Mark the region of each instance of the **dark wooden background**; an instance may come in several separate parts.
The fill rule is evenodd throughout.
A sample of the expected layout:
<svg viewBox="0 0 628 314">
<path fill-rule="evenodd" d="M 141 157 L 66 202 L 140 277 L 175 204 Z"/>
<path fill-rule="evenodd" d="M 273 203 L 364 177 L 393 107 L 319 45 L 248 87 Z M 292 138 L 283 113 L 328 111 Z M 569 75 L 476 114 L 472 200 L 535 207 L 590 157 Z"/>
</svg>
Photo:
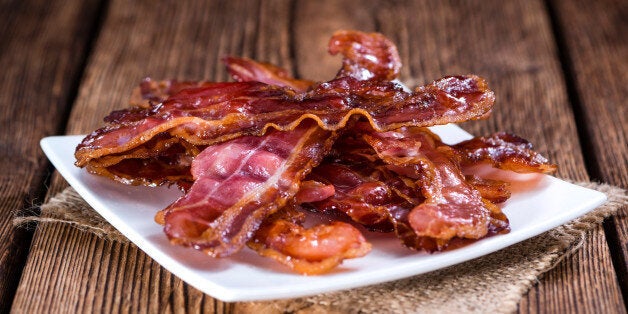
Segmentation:
<svg viewBox="0 0 628 314">
<path fill-rule="evenodd" d="M 487 78 L 498 97 L 495 111 L 491 119 L 462 126 L 472 133 L 485 134 L 498 130 L 509 130 L 531 140 L 538 149 L 560 165 L 557 177 L 580 181 L 595 180 L 628 188 L 628 65 L 628 0 L 414 1 L 233 1 L 98 1 L 0 0 L 0 149 L 0 312 L 178 312 L 203 310 L 210 313 L 237 312 L 239 305 L 220 302 L 195 290 L 159 266 L 133 245 L 106 241 L 61 224 L 43 224 L 27 229 L 12 226 L 14 213 L 38 211 L 36 206 L 67 186 L 50 165 L 39 148 L 38 140 L 51 134 L 82 134 L 99 126 L 102 117 L 113 109 L 123 107 L 132 87 L 143 77 L 220 80 L 229 79 L 219 60 L 224 55 L 244 56 L 274 63 L 291 70 L 297 76 L 322 80 L 334 75 L 340 59 L 327 56 L 326 44 L 331 33 L 340 28 L 382 32 L 397 43 L 403 61 L 402 80 L 412 85 L 425 83 L 447 74 L 475 73 Z M 583 247 L 541 278 L 519 303 L 519 312 L 548 312 L 625 313 L 628 287 L 628 226 L 626 208 L 589 234 Z"/>
</svg>

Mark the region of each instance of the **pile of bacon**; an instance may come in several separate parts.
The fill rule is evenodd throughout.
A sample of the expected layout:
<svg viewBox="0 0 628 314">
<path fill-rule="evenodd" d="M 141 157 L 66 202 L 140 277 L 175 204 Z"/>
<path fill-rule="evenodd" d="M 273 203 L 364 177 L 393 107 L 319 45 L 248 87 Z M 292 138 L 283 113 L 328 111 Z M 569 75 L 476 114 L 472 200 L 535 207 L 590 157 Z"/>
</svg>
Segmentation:
<svg viewBox="0 0 628 314">
<path fill-rule="evenodd" d="M 510 230 L 508 220 L 497 204 L 510 198 L 509 184 L 467 173 L 471 166 L 482 164 L 517 172 L 551 173 L 556 167 L 534 151 L 526 140 L 504 132 L 476 138 L 453 145 L 446 145 L 426 127 L 488 117 L 494 102 L 494 95 L 482 78 L 473 75 L 445 77 L 409 92 L 395 80 L 399 74 L 400 60 L 395 46 L 381 34 L 339 30 L 330 40 L 329 53 L 344 55 L 342 67 L 334 79 L 320 83 L 292 78 L 282 68 L 248 59 L 228 57 L 224 61 L 235 82 L 185 82 L 144 80 L 135 92 L 129 108 L 113 112 L 105 118 L 105 126 L 88 135 L 76 149 L 76 165 L 94 173 L 128 184 L 150 185 L 176 184 L 186 193 L 155 216 L 172 243 L 192 247 L 214 257 L 229 256 L 248 246 L 263 256 L 272 258 L 302 274 L 319 274 L 334 268 L 345 259 L 363 256 L 372 248 L 360 231 L 394 232 L 405 246 L 420 251 L 434 252 Z M 307 215 L 325 216 L 327 221 L 310 227 L 303 225 Z"/>
</svg>

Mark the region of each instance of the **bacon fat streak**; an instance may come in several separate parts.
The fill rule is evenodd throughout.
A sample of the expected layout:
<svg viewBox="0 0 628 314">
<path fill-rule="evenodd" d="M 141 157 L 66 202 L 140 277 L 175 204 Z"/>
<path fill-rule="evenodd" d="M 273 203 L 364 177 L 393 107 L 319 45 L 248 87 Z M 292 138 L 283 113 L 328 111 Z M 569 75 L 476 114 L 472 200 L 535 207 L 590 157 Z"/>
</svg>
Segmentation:
<svg viewBox="0 0 628 314">
<path fill-rule="evenodd" d="M 165 232 L 173 243 L 191 246 L 213 256 L 226 256 L 238 251 L 252 236 L 265 218 L 285 205 L 298 191 L 300 181 L 322 158 L 330 148 L 334 136 L 311 121 L 307 121 L 295 129 L 287 132 L 271 131 L 262 136 L 244 136 L 234 140 L 208 147 L 193 160 L 192 167 L 192 174 L 195 180 L 188 193 L 163 210 Z"/>
</svg>

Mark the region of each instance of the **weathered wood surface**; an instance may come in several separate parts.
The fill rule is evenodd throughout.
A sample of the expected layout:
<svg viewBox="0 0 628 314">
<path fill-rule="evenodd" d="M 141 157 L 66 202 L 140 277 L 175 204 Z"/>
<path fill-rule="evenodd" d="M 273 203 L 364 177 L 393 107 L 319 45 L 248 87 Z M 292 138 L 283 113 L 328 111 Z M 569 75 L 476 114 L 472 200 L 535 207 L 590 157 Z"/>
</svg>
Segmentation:
<svg viewBox="0 0 628 314">
<path fill-rule="evenodd" d="M 578 111 L 578 123 L 582 133 L 584 153 L 589 171 L 593 179 L 622 187 L 628 189 L 628 39 L 628 3 L 624 1 L 558 1 L 552 4 L 561 38 L 560 44 L 564 46 L 565 53 L 563 57 L 566 75 L 570 77 L 573 87 L 571 94 Z M 615 250 L 614 257 L 615 266 L 619 280 L 623 285 L 624 300 L 628 297 L 628 208 L 624 208 L 614 217 L 605 223 L 609 246 Z"/>
<path fill-rule="evenodd" d="M 91 23 L 86 21 L 95 21 L 98 7 L 95 1 L 83 1 L 65 5 L 57 2 L 43 1 L 0 1 L 0 68 L 3 72 L 0 76 L 0 159 L 0 239 L 0 312 L 7 312 L 10 308 L 15 290 L 19 282 L 23 266 L 29 249 L 32 231 L 14 227 L 12 223 L 15 213 L 34 210 L 34 204 L 42 201 L 46 191 L 46 183 L 50 170 L 47 162 L 39 147 L 39 140 L 45 136 L 63 133 L 74 91 L 80 75 L 90 36 Z"/>
<path fill-rule="evenodd" d="M 228 54 L 251 57 L 278 64 L 303 77 L 325 79 L 335 74 L 339 58 L 327 56 L 325 47 L 330 34 L 337 29 L 347 28 L 383 32 L 398 44 L 403 61 L 402 80 L 412 85 L 422 84 L 447 74 L 475 73 L 487 77 L 498 97 L 495 113 L 488 121 L 468 123 L 463 126 L 472 133 L 484 134 L 499 130 L 509 130 L 529 139 L 561 166 L 557 176 L 574 180 L 586 180 L 591 176 L 626 186 L 625 117 L 611 114 L 624 109 L 626 71 L 619 71 L 625 64 L 625 45 L 620 47 L 621 34 L 605 28 L 613 37 L 577 24 L 585 20 L 591 24 L 605 16 L 595 10 L 579 10 L 578 5 L 566 1 L 546 6 L 542 1 L 484 1 L 480 3 L 462 2 L 418 1 L 409 2 L 328 1 L 231 1 L 154 3 L 149 1 L 112 1 L 102 13 L 102 25 L 84 72 L 67 126 L 68 134 L 86 133 L 100 125 L 101 118 L 113 109 L 124 107 L 130 91 L 143 77 L 193 79 L 226 80 L 227 76 L 219 60 Z M 201 293 L 167 272 L 133 245 L 109 242 L 65 226 L 44 223 L 36 229 L 13 305 L 15 312 L 161 312 L 202 311 L 212 313 L 237 312 L 238 304 L 223 303 Z M 603 228 L 592 232 L 581 250 L 544 276 L 520 303 L 520 312 L 625 312 L 619 282 L 613 266 L 608 240 Z M 578 71 L 601 71 L 598 84 L 604 84 L 617 74 L 625 80 L 610 88 L 612 103 L 600 103 L 586 78 L 571 81 L 565 63 Z M 612 66 L 581 65 L 576 61 L 598 56 L 597 41 L 602 41 L 614 55 L 604 55 Z M 66 183 L 57 176 L 51 182 L 49 195 L 61 190 Z M 30 189 L 45 189 L 31 180 L 8 178 Z M 625 219 L 615 218 L 617 234 L 625 241 Z M 611 152 L 604 152 L 609 131 L 617 138 Z M 583 44 L 574 39 L 584 33 L 591 37 L 591 44 Z M 619 9 L 622 4 L 605 1 L 600 5 Z M 27 109 L 46 117 L 41 105 Z M 600 166 L 598 158 L 606 158 L 616 165 Z M 36 126 L 37 136 L 48 134 L 44 126 Z M 581 145 L 578 136 L 591 138 L 589 144 Z M 565 38 L 557 38 L 556 25 L 569 30 L 557 33 Z M 592 165 L 601 167 L 599 173 L 590 173 Z M 38 82 L 37 77 L 22 79 L 29 83 Z M 60 86 L 61 92 L 70 92 L 72 87 Z M 60 12 L 66 19 L 77 13 Z M 574 89 L 580 102 L 573 104 Z M 566 48 L 572 60 L 564 60 Z M 35 161 L 45 164 L 39 153 Z M 580 12 L 554 14 L 562 10 Z M 14 133 L 3 131 L 8 139 Z M 25 149 L 36 150 L 36 143 Z M 595 90 L 608 91 L 602 85 Z M 584 154 L 592 146 L 595 152 Z M 11 119 L 3 111 L 3 119 Z M 607 117 L 598 119 L 602 111 Z M 609 129 L 603 124 L 614 123 Z"/>
</svg>

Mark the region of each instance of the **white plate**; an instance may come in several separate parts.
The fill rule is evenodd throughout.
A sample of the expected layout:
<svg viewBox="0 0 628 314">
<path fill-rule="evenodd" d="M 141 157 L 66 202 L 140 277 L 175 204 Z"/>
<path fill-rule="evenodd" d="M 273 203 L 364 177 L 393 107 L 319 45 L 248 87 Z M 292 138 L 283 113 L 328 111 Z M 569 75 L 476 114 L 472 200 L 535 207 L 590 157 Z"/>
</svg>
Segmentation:
<svg viewBox="0 0 628 314">
<path fill-rule="evenodd" d="M 176 246 L 169 243 L 160 226 L 153 221 L 154 214 L 175 200 L 181 193 L 176 189 L 126 186 L 107 179 L 89 174 L 73 165 L 75 147 L 84 136 L 56 136 L 42 139 L 41 146 L 52 163 L 61 174 L 91 206 L 116 228 L 156 261 L 171 272 L 196 288 L 216 298 L 226 301 L 264 300 L 297 297 L 369 285 L 393 280 L 428 272 L 479 257 L 504 248 L 554 228 L 588 212 L 603 203 L 607 197 L 602 193 L 587 189 L 544 175 L 510 175 L 509 179 L 513 181 L 513 197 L 505 203 L 503 209 L 511 221 L 511 233 L 491 237 L 452 251 L 432 254 L 417 253 L 402 247 L 397 239 L 390 235 L 366 235 L 373 245 L 373 250 L 365 257 L 346 261 L 333 272 L 318 276 L 304 276 L 293 273 L 281 265 L 269 259 L 260 257 L 253 251 L 246 249 L 232 257 L 219 259 L 210 258 L 193 249 Z M 433 128 L 445 141 L 451 143 L 470 138 L 469 134 L 453 124 Z"/>
</svg>

